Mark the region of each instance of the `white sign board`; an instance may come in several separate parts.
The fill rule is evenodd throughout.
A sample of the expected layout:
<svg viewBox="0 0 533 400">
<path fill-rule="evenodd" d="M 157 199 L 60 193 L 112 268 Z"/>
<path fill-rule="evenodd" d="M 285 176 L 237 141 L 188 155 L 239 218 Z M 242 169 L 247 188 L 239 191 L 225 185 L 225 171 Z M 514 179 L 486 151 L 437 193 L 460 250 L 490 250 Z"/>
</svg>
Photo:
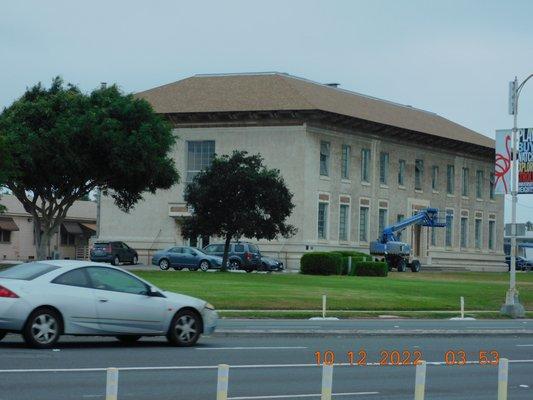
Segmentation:
<svg viewBox="0 0 533 400">
<path fill-rule="evenodd" d="M 494 174 L 495 178 L 495 194 L 509 194 L 511 191 L 511 170 L 512 148 L 512 141 L 511 143 L 512 134 L 512 130 L 496 130 L 496 145 L 495 166 L 495 170 Z"/>
</svg>

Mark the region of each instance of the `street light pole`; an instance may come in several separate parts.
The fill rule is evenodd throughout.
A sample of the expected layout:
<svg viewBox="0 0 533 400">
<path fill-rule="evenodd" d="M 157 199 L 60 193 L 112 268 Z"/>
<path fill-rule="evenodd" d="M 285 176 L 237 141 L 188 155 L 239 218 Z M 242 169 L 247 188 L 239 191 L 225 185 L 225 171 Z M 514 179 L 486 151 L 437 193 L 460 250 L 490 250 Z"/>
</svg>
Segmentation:
<svg viewBox="0 0 533 400">
<path fill-rule="evenodd" d="M 511 242 L 510 257 L 510 285 L 506 295 L 506 300 L 501 309 L 501 313 L 508 315 L 514 318 L 521 318 L 525 317 L 525 310 L 519 301 L 519 294 L 516 288 L 516 209 L 518 189 L 518 175 L 517 171 L 518 165 L 518 156 L 517 152 L 518 132 L 517 118 L 518 110 L 518 102 L 519 96 L 524 85 L 533 75 L 531 73 L 519 86 L 516 76 L 511 88 L 514 93 L 511 93 L 511 100 L 513 103 L 510 108 L 513 115 L 512 144 L 512 165 L 511 169 L 512 177 L 512 186 L 511 190 L 512 200 Z"/>
</svg>

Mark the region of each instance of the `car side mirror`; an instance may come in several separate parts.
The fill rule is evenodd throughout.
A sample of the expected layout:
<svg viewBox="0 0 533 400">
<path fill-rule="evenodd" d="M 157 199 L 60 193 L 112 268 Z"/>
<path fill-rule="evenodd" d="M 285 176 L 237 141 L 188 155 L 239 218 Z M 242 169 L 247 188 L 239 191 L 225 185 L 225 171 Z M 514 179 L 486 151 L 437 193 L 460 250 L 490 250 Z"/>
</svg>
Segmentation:
<svg viewBox="0 0 533 400">
<path fill-rule="evenodd" d="M 153 288 L 154 287 L 148 286 L 147 288 L 146 295 L 150 297 L 163 297 L 162 293 L 161 293 Z"/>
</svg>

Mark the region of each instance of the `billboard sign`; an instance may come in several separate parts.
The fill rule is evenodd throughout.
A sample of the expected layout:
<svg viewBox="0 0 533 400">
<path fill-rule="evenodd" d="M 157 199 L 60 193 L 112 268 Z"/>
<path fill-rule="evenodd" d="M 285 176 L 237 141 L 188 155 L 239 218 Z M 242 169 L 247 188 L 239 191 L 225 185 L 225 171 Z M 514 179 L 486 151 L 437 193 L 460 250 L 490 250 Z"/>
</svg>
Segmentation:
<svg viewBox="0 0 533 400">
<path fill-rule="evenodd" d="M 518 194 L 533 194 L 533 128 L 519 129 L 518 146 Z"/>
<path fill-rule="evenodd" d="M 512 145 L 511 140 L 512 134 L 512 130 L 496 130 L 496 144 L 495 167 L 494 177 L 495 191 L 496 194 L 509 194 L 511 191 L 511 173 Z"/>
</svg>

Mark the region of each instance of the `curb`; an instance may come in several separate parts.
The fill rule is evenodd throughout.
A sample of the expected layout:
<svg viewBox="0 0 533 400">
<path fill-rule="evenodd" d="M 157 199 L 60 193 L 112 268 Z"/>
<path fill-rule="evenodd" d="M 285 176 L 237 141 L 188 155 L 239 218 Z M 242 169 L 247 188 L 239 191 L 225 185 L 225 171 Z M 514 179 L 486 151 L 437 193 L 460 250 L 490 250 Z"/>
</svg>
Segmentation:
<svg viewBox="0 0 533 400">
<path fill-rule="evenodd" d="M 253 330 L 237 329 L 233 330 L 229 329 L 221 329 L 215 331 L 214 335 L 225 336 L 269 335 L 286 335 L 325 336 L 329 335 L 348 336 L 438 336 L 489 336 L 533 335 L 533 330 L 508 329 L 484 330 L 449 330 L 445 329 L 427 330 L 403 330 L 399 329 L 393 330 L 360 330 L 356 329 L 348 330 L 319 330 L 297 329 L 293 330 L 281 329 L 261 329 Z"/>
</svg>

